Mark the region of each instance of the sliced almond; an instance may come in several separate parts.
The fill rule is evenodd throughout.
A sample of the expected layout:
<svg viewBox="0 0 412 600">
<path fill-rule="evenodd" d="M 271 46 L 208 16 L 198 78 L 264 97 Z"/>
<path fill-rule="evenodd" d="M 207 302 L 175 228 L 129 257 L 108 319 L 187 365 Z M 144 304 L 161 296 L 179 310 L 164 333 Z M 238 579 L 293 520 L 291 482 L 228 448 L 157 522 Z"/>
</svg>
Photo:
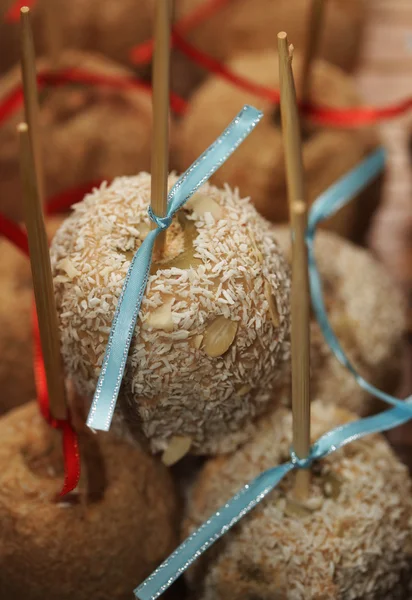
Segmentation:
<svg viewBox="0 0 412 600">
<path fill-rule="evenodd" d="M 304 518 L 312 514 L 313 510 L 312 510 L 307 506 L 291 498 L 288 498 L 286 504 L 284 512 L 286 516 L 293 518 Z"/>
<path fill-rule="evenodd" d="M 215 220 L 219 220 L 223 218 L 223 211 L 220 205 L 214 200 L 208 196 L 201 194 L 196 194 L 186 203 L 186 207 L 192 209 L 194 213 L 201 217 L 205 215 L 205 213 L 210 213 Z"/>
<path fill-rule="evenodd" d="M 174 268 L 183 269 L 181 270 L 188 269 L 191 267 L 195 267 L 203 262 L 198 258 L 193 257 L 193 249 L 188 248 L 174 258 L 169 260 L 160 262 L 152 263 L 151 274 L 155 274 L 157 271 L 167 269 Z"/>
<path fill-rule="evenodd" d="M 192 338 L 192 345 L 195 349 L 199 349 L 202 343 L 204 335 L 197 335 Z"/>
<path fill-rule="evenodd" d="M 324 495 L 333 499 L 337 499 L 339 497 L 342 486 L 342 480 L 332 473 L 329 473 L 323 477 L 323 487 Z"/>
<path fill-rule="evenodd" d="M 192 439 L 187 436 L 173 436 L 170 440 L 169 444 L 165 451 L 163 452 L 161 460 L 166 466 L 170 466 L 174 464 L 184 457 L 189 451 L 192 443 Z"/>
<path fill-rule="evenodd" d="M 233 321 L 222 316 L 219 316 L 212 322 L 208 326 L 205 332 L 204 341 L 204 351 L 211 357 L 217 357 L 223 355 L 231 346 L 235 338 L 238 327 L 238 322 Z"/>
<path fill-rule="evenodd" d="M 264 286 L 264 291 L 265 297 L 268 302 L 269 307 L 269 311 L 272 322 L 275 327 L 278 327 L 280 322 L 279 317 L 278 309 L 277 308 L 276 301 L 272 293 L 271 287 L 269 282 L 265 281 Z"/>
<path fill-rule="evenodd" d="M 237 390 L 236 395 L 240 397 L 241 397 L 247 394 L 251 390 L 251 386 L 249 385 L 243 385 Z"/>
<path fill-rule="evenodd" d="M 163 330 L 167 332 L 173 331 L 174 326 L 172 316 L 172 299 L 170 299 L 165 301 L 162 305 L 157 308 L 149 313 L 148 317 L 144 323 L 145 328 L 150 327 L 157 330 Z"/>
<path fill-rule="evenodd" d="M 79 271 L 78 271 L 70 260 L 70 259 L 66 257 L 66 258 L 62 259 L 57 265 L 58 268 L 66 272 L 66 273 L 71 279 L 81 274 L 80 273 Z"/>
</svg>

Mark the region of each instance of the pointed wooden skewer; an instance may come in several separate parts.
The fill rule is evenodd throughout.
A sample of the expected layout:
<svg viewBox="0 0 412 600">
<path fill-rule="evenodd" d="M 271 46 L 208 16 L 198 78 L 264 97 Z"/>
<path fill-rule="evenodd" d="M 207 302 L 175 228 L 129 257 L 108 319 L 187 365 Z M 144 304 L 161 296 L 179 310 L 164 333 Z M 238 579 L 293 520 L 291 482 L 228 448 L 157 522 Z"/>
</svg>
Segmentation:
<svg viewBox="0 0 412 600">
<path fill-rule="evenodd" d="M 312 0 L 309 15 L 309 24 L 307 34 L 305 52 L 304 51 L 301 79 L 300 99 L 302 103 L 308 103 L 310 99 L 311 79 L 312 69 L 314 60 L 317 54 L 321 37 L 321 32 L 324 19 L 325 0 Z"/>
<path fill-rule="evenodd" d="M 278 35 L 282 129 L 284 141 L 290 215 L 292 231 L 292 282 L 291 305 L 292 374 L 293 447 L 299 459 L 303 459 L 308 456 L 310 448 L 310 309 L 307 252 L 304 238 L 307 221 L 307 207 L 305 194 L 299 118 L 292 68 L 292 50 L 288 44 L 287 35 L 283 32 Z M 296 476 L 295 494 L 298 499 L 303 500 L 309 495 L 310 471 L 299 469 Z"/>
<path fill-rule="evenodd" d="M 42 204 L 44 203 L 44 186 L 43 167 L 41 147 L 41 138 L 39 128 L 39 108 L 36 67 L 36 62 L 30 9 L 27 7 L 23 7 L 20 12 L 21 18 L 21 63 L 24 98 L 25 118 L 27 122 L 33 151 L 38 190 Z"/>
<path fill-rule="evenodd" d="M 56 419 L 65 419 L 67 415 L 67 409 L 64 378 L 60 349 L 60 340 L 55 302 L 50 258 L 40 196 L 38 188 L 29 129 L 27 123 L 21 123 L 18 127 L 20 158 L 21 177 L 23 192 L 23 205 L 29 244 L 31 267 L 39 328 L 52 416 Z"/>
<path fill-rule="evenodd" d="M 169 98 L 170 76 L 170 44 L 172 9 L 172 0 L 156 0 L 155 13 L 155 33 L 154 37 L 155 45 L 154 49 L 152 82 L 153 88 L 152 104 L 153 108 L 153 130 L 151 164 L 151 206 L 154 213 L 160 217 L 165 216 L 167 209 L 168 159 L 169 147 Z M 158 236 L 155 248 L 161 255 L 165 242 L 165 232 Z"/>
</svg>

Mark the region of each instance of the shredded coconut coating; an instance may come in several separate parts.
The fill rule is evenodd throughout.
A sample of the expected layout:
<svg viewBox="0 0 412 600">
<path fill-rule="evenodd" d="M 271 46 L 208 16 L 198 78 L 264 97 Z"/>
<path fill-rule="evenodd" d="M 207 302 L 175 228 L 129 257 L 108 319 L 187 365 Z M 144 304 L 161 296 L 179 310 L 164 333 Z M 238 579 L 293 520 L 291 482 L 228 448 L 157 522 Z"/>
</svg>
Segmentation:
<svg viewBox="0 0 412 600">
<path fill-rule="evenodd" d="M 325 301 L 330 322 L 343 348 L 358 371 L 367 381 L 388 393 L 395 393 L 400 383 L 402 372 L 403 337 L 406 326 L 406 308 L 403 296 L 383 267 L 368 250 L 359 247 L 333 233 L 317 230 L 315 246 L 315 256 L 322 281 Z M 334 402 L 360 415 L 365 415 L 379 408 L 379 402 L 360 387 L 352 375 L 334 356 L 325 340 L 314 317 L 311 326 L 311 346 L 312 392 L 315 397 Z M 275 226 L 274 231 L 278 242 L 286 257 L 290 257 L 290 230 L 284 226 Z"/>
<path fill-rule="evenodd" d="M 399 600 L 411 597 L 412 533 L 411 486 L 406 467 L 399 462 L 382 436 L 374 435 L 348 445 L 313 466 L 310 496 L 304 505 L 297 504 L 291 495 L 295 477 L 293 473 L 288 475 L 275 490 L 207 552 L 187 573 L 198 600 L 336 600 Z M 255 438 L 231 456 L 209 459 L 192 490 L 183 531 L 184 538 L 208 518 L 243 486 L 264 470 L 288 460 L 292 436 L 292 414 L 287 408 L 280 408 L 262 422 Z M 333 427 L 351 419 L 353 415 L 334 405 L 315 401 L 312 405 L 312 435 L 313 441 Z"/>
<path fill-rule="evenodd" d="M 150 276 L 129 356 L 120 403 L 130 425 L 138 436 L 141 431 L 150 440 L 152 451 L 164 450 L 173 436 L 191 437 L 191 453 L 229 452 L 251 436 L 253 420 L 276 403 L 275 390 L 289 356 L 289 271 L 269 224 L 258 214 L 252 205 L 227 186 L 222 190 L 207 184 L 198 191 L 197 200 L 203 198 L 213 213 L 194 208 L 185 212 L 186 226 L 195 228 L 191 248 L 186 246 L 185 231 L 176 219 L 169 231 L 166 247 L 172 259 L 183 255 L 193 266 L 162 268 Z M 92 396 L 104 355 L 115 307 L 133 254 L 140 245 L 150 226 L 147 210 L 150 197 L 150 174 L 141 173 L 137 176 L 117 178 L 110 186 L 104 184 L 74 207 L 74 214 L 64 224 L 56 236 L 51 251 L 62 342 L 62 351 L 67 371 L 74 379 L 80 392 Z M 209 329 L 218 317 L 226 319 L 230 327 L 235 327 L 234 339 L 224 354 L 214 357 L 206 353 Z M 153 325 L 160 315 L 164 321 L 162 326 Z M 169 186 L 176 181 L 176 176 L 170 176 Z"/>
</svg>

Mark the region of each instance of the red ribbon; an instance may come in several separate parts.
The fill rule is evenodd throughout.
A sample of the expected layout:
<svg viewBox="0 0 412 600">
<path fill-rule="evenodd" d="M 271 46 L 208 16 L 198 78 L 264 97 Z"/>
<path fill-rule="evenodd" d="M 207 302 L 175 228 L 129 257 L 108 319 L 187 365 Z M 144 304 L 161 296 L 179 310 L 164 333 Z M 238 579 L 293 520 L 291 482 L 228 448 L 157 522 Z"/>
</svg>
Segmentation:
<svg viewBox="0 0 412 600">
<path fill-rule="evenodd" d="M 175 44 L 178 49 L 189 58 L 200 66 L 209 71 L 214 73 L 240 88 L 246 91 L 267 99 L 275 103 L 279 103 L 280 99 L 279 91 L 260 84 L 255 83 L 244 77 L 236 74 L 220 61 L 205 53 L 196 48 L 188 42 L 176 31 L 174 31 Z"/>
<path fill-rule="evenodd" d="M 240 88 L 277 104 L 279 100 L 279 91 L 256 83 L 231 71 L 225 64 L 195 47 L 181 36 L 193 29 L 234 0 L 206 0 L 202 4 L 178 21 L 172 34 L 172 44 L 194 62 L 208 71 L 214 73 Z M 310 105 L 301 106 L 302 112 L 313 121 L 320 125 L 336 127 L 356 127 L 374 124 L 380 121 L 400 116 L 412 109 L 412 96 L 396 103 L 383 107 L 357 107 L 344 109 L 328 108 Z M 56 72 L 42 72 L 38 78 L 39 86 L 50 85 L 60 85 L 68 83 L 80 83 L 89 85 L 113 87 L 119 89 L 140 89 L 151 93 L 151 85 L 134 77 L 100 75 L 85 70 L 72 68 Z M 0 123 L 22 105 L 23 98 L 21 87 L 16 87 L 0 104 Z M 151 61 L 153 50 L 153 39 L 132 48 L 130 55 L 132 61 L 136 64 L 145 64 Z M 6 14 L 6 20 L 18 20 L 20 8 L 24 5 L 34 6 L 35 0 L 25 1 L 17 0 Z M 183 115 L 187 107 L 187 102 L 172 91 L 170 97 L 171 106 L 176 114 Z"/>
<path fill-rule="evenodd" d="M 5 21 L 11 23 L 18 22 L 20 19 L 20 9 L 26 6 L 30 8 L 36 4 L 36 0 L 18 0 L 12 4 L 9 8 L 4 17 Z"/>
<path fill-rule="evenodd" d="M 318 124 L 335 127 L 352 127 L 370 125 L 385 119 L 398 117 L 412 109 L 412 96 L 395 104 L 379 108 L 371 107 L 341 108 L 327 108 L 311 105 L 300 105 L 303 114 Z M 278 90 L 257 84 L 245 77 L 236 74 L 220 61 L 201 51 L 185 40 L 176 30 L 174 36 L 175 45 L 185 55 L 198 65 L 235 85 L 239 88 L 278 104 L 280 97 Z"/>
<path fill-rule="evenodd" d="M 314 106 L 303 106 L 302 110 L 311 120 L 321 125 L 327 125 L 335 127 L 353 127 L 371 125 L 378 123 L 380 121 L 398 117 L 403 115 L 412 109 L 412 96 L 396 103 L 380 108 L 364 106 L 364 107 L 345 109 L 336 109 L 322 108 Z"/>
<path fill-rule="evenodd" d="M 41 414 L 51 427 L 61 430 L 62 434 L 63 453 L 64 461 L 64 473 L 65 473 L 63 486 L 60 492 L 60 496 L 63 496 L 74 490 L 78 484 L 80 477 L 80 458 L 77 435 L 70 421 L 70 417 L 66 420 L 58 420 L 53 418 L 50 411 L 49 398 L 47 386 L 47 381 L 43 357 L 36 308 L 33 304 L 33 325 L 34 347 L 34 374 L 37 393 L 37 398 Z"/>
<path fill-rule="evenodd" d="M 46 86 L 56 86 L 74 83 L 99 87 L 107 87 L 119 90 L 131 91 L 138 90 L 151 94 L 152 88 L 150 84 L 135 77 L 114 75 L 101 74 L 78 68 L 68 68 L 57 71 L 51 71 L 45 70 L 40 72 L 37 77 L 38 88 L 42 89 Z M 0 124 L 22 106 L 23 102 L 23 92 L 21 84 L 17 84 L 0 103 Z M 171 107 L 176 114 L 182 115 L 185 111 L 187 104 L 185 100 L 175 93 L 171 91 L 170 96 L 170 103 Z"/>
<path fill-rule="evenodd" d="M 183 17 L 175 24 L 175 29 L 182 35 L 195 28 L 231 2 L 234 0 L 205 0 L 203 3 Z M 151 61 L 154 49 L 154 40 L 150 39 L 133 47 L 130 52 L 130 58 L 133 63 L 137 65 L 147 64 Z M 175 42 L 174 35 L 172 32 L 171 44 L 173 48 Z"/>
<path fill-rule="evenodd" d="M 80 459 L 77 435 L 71 423 L 69 415 L 68 420 L 57 420 L 52 417 L 49 406 L 49 398 L 47 386 L 47 381 L 41 347 L 40 336 L 35 305 L 33 305 L 33 323 L 34 351 L 33 364 L 38 404 L 42 415 L 52 428 L 61 430 L 62 434 L 62 438 L 65 476 L 63 486 L 60 492 L 60 496 L 63 496 L 75 489 L 78 484 L 80 477 Z M 0 214 L 0 234 L 10 241 L 29 258 L 29 252 L 27 233 L 15 223 L 4 216 Z"/>
<path fill-rule="evenodd" d="M 38 76 L 38 80 L 40 84 L 55 86 L 70 83 L 77 83 L 99 87 L 109 87 L 118 90 L 132 91 L 137 89 L 152 94 L 152 86 L 148 83 L 134 76 L 110 75 L 97 73 L 79 68 L 67 68 L 59 71 L 43 71 Z M 186 101 L 173 92 L 170 92 L 170 103 L 172 110 L 178 114 L 182 114 L 185 110 L 187 105 Z"/>
<path fill-rule="evenodd" d="M 50 215 L 65 212 L 70 210 L 71 206 L 82 200 L 86 194 L 92 191 L 94 187 L 99 187 L 102 181 L 97 181 L 88 182 L 75 188 L 70 189 L 55 195 L 47 202 L 46 209 L 46 213 Z"/>
<path fill-rule="evenodd" d="M 6 237 L 10 241 L 21 251 L 29 258 L 29 251 L 27 234 L 15 223 L 0 213 L 0 235 Z"/>
<path fill-rule="evenodd" d="M 278 90 L 256 83 L 245 77 L 236 74 L 222 62 L 207 53 L 200 50 L 188 42 L 183 35 L 200 24 L 232 0 L 206 0 L 203 4 L 176 23 L 172 35 L 171 42 L 172 46 L 178 49 L 192 61 L 204 69 L 221 77 L 239 88 L 275 103 L 279 103 L 280 95 Z M 313 121 L 320 125 L 336 127 L 353 127 L 371 125 L 383 120 L 398 117 L 412 109 L 412 97 L 384 107 L 358 107 L 345 109 L 327 108 L 310 105 L 301 105 L 302 112 Z M 132 48 L 130 55 L 131 61 L 137 64 L 150 62 L 153 52 L 153 39 Z"/>
</svg>

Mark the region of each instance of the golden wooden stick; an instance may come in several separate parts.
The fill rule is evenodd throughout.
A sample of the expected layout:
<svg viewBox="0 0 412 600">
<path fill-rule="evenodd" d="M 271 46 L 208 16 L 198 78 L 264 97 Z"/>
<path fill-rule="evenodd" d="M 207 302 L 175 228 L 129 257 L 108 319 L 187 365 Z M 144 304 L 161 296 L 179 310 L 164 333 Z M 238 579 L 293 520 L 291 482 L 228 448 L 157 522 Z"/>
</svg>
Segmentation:
<svg viewBox="0 0 412 600">
<path fill-rule="evenodd" d="M 41 146 L 41 137 L 39 127 L 39 107 L 36 68 L 36 61 L 30 10 L 28 7 L 23 7 L 20 12 L 21 32 L 21 61 L 22 77 L 24 97 L 25 119 L 28 124 L 31 143 L 33 151 L 38 190 L 42 204 L 44 204 L 44 185 L 43 166 Z"/>
<path fill-rule="evenodd" d="M 172 6 L 171 0 L 156 0 L 155 15 L 155 40 L 152 81 L 153 89 L 152 103 L 153 107 L 153 130 L 151 164 L 151 208 L 158 217 L 165 216 L 167 209 L 168 156 L 169 150 L 169 98 L 170 76 L 170 41 Z M 155 249 L 159 252 L 163 251 L 165 240 L 165 234 L 163 233 L 158 236 Z"/>
<path fill-rule="evenodd" d="M 287 35 L 282 32 L 278 37 L 282 128 L 285 151 L 289 204 L 292 229 L 292 287 L 291 302 L 292 380 L 293 446 L 298 458 L 306 458 L 310 448 L 310 325 L 308 267 L 306 246 L 304 238 L 307 220 L 307 213 L 299 120 L 291 61 L 292 61 L 292 49 L 288 47 Z M 310 470 L 298 470 L 296 478 L 295 495 L 300 499 L 304 499 L 309 494 Z"/>
<path fill-rule="evenodd" d="M 301 148 L 300 119 L 297 105 L 295 88 L 292 68 L 292 60 L 293 46 L 289 47 L 286 33 L 282 32 L 278 34 L 279 69 L 280 97 L 282 131 L 284 146 L 289 203 L 296 200 L 305 201 L 302 153 Z"/>
<path fill-rule="evenodd" d="M 293 421 L 293 446 L 298 458 L 304 458 L 308 456 L 310 448 L 310 303 L 307 252 L 305 240 L 305 233 L 307 225 L 307 208 L 304 201 L 296 201 L 291 206 L 293 228 L 292 255 L 291 326 L 292 360 L 292 399 Z M 310 475 L 310 470 L 298 470 L 296 478 L 295 492 L 296 498 L 303 499 L 309 495 Z"/>
<path fill-rule="evenodd" d="M 23 194 L 23 206 L 28 237 L 33 284 L 36 304 L 42 349 L 44 360 L 51 412 L 53 417 L 57 419 L 65 419 L 67 415 L 67 409 L 64 378 L 60 349 L 60 342 L 48 243 L 35 170 L 32 148 L 27 123 L 21 123 L 18 127 L 20 154 L 20 163 Z"/>
<path fill-rule="evenodd" d="M 306 44 L 303 60 L 301 79 L 301 85 L 300 98 L 302 102 L 307 103 L 310 99 L 311 77 L 313 62 L 317 54 L 321 37 L 321 32 L 324 19 L 325 0 L 312 0 L 309 16 L 309 24 L 307 33 Z"/>
</svg>

